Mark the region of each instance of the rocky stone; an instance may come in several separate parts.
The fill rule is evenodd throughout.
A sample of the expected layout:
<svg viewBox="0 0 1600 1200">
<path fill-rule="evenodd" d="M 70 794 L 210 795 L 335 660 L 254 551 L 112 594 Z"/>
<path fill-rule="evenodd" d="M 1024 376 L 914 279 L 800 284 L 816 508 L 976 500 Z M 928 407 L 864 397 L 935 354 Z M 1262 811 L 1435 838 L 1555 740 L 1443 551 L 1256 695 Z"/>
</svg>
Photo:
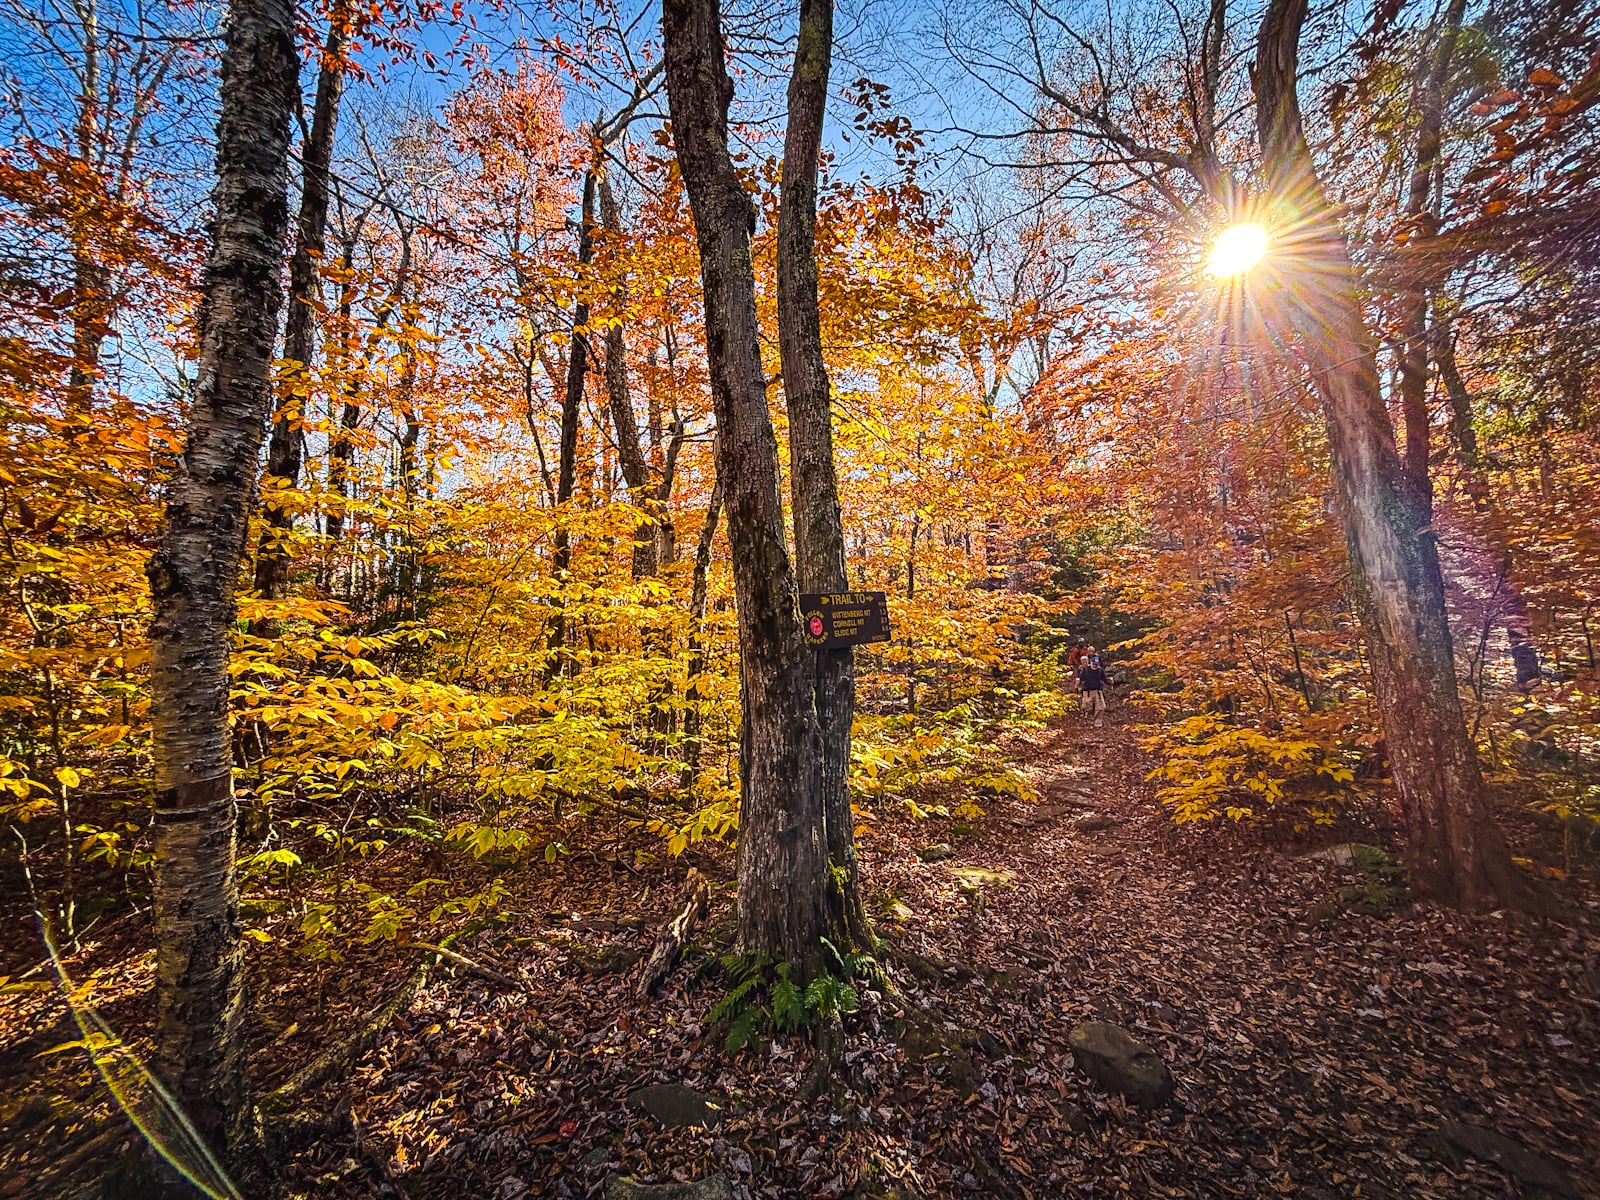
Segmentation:
<svg viewBox="0 0 1600 1200">
<path fill-rule="evenodd" d="M 719 1138 L 713 1144 L 713 1152 L 718 1159 L 739 1175 L 752 1175 L 753 1165 L 749 1153 L 741 1147 L 734 1146 Z"/>
<path fill-rule="evenodd" d="M 594 948 L 575 945 L 569 948 L 569 955 L 574 964 L 588 973 L 599 975 L 625 972 L 635 966 L 642 957 L 642 952 L 636 948 L 620 944 L 611 944 Z"/>
<path fill-rule="evenodd" d="M 1434 1138 L 1439 1156 L 1457 1167 L 1464 1156 L 1492 1163 L 1520 1184 L 1553 1196 L 1577 1198 L 1582 1194 L 1564 1169 L 1551 1160 L 1528 1149 L 1510 1137 L 1485 1128 L 1447 1119 L 1442 1122 Z"/>
<path fill-rule="evenodd" d="M 1089 814 L 1074 821 L 1074 828 L 1079 832 L 1097 832 L 1107 830 L 1115 827 L 1121 823 L 1118 818 L 1105 814 Z"/>
<path fill-rule="evenodd" d="M 1324 847 L 1301 855 L 1302 859 L 1313 861 L 1326 861 L 1342 867 L 1365 871 L 1378 871 L 1392 869 L 1394 865 L 1386 851 L 1381 847 L 1367 843 L 1347 842 Z"/>
<path fill-rule="evenodd" d="M 948 859 L 953 856 L 953 851 L 948 843 L 939 843 L 927 847 L 917 853 L 919 857 L 923 862 L 938 862 Z"/>
<path fill-rule="evenodd" d="M 969 866 L 947 867 L 950 874 L 968 886 L 977 887 L 987 886 L 1008 887 L 1015 885 L 1016 877 L 1011 871 Z"/>
<path fill-rule="evenodd" d="M 636 1182 L 630 1177 L 614 1175 L 607 1179 L 604 1190 L 604 1200 L 733 1200 L 733 1186 L 725 1175 L 717 1174 L 698 1181 L 679 1183 L 648 1184 Z"/>
<path fill-rule="evenodd" d="M 1104 1022 L 1088 1022 L 1074 1027 L 1069 1036 L 1069 1043 L 1076 1065 L 1098 1085 L 1127 1097 L 1143 1108 L 1158 1108 L 1170 1103 L 1175 1089 L 1175 1081 L 1166 1065 L 1155 1051 L 1130 1035 L 1121 1027 Z"/>
<path fill-rule="evenodd" d="M 568 914 L 563 914 L 565 922 L 572 930 L 583 932 L 598 932 L 613 933 L 621 931 L 642 929 L 645 923 L 642 917 L 632 914 L 592 914 L 586 915 L 575 912 Z"/>
<path fill-rule="evenodd" d="M 725 1115 L 720 1105 L 710 1096 L 685 1086 L 673 1084 L 658 1084 L 641 1088 L 629 1094 L 626 1103 L 630 1108 L 643 1110 L 664 1126 L 671 1128 L 695 1127 L 714 1128 L 721 1123 Z"/>
</svg>

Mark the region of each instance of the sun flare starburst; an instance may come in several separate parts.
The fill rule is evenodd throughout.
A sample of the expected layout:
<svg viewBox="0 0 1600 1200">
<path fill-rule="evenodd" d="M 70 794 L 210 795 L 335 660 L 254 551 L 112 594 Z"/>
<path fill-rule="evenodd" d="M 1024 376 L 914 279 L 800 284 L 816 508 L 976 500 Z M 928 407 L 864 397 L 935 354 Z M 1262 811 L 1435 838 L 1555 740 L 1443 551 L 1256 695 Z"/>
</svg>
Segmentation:
<svg viewBox="0 0 1600 1200">
<path fill-rule="evenodd" d="M 1269 247 L 1270 239 L 1265 229 L 1255 223 L 1241 223 L 1230 226 L 1218 236 L 1207 259 L 1206 269 L 1209 274 L 1218 278 L 1241 275 L 1247 272 L 1263 259 Z"/>
</svg>

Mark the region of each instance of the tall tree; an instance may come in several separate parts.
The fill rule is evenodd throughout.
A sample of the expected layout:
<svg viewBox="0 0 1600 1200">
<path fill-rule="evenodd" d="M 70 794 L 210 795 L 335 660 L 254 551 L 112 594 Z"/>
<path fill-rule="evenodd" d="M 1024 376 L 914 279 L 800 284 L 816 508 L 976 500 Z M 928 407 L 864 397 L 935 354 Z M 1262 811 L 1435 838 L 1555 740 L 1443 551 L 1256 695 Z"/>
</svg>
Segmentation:
<svg viewBox="0 0 1600 1200">
<path fill-rule="evenodd" d="M 626 284 L 620 278 L 613 290 L 613 302 L 616 310 L 607 326 L 605 342 L 605 369 L 609 411 L 614 429 L 619 465 L 633 503 L 645 514 L 654 514 L 657 506 L 651 485 L 651 472 L 640 442 L 636 413 L 633 405 L 627 367 L 625 330 L 620 314 L 626 303 Z M 636 579 L 656 574 L 660 539 L 657 535 L 658 517 L 647 515 L 636 532 L 631 571 Z M 602 175 L 598 183 L 602 222 L 613 247 L 622 237 L 621 211 L 607 175 Z"/>
<path fill-rule="evenodd" d="M 1287 209 L 1295 233 L 1279 251 L 1297 286 L 1278 289 L 1279 304 L 1265 305 L 1284 341 L 1301 346 L 1326 422 L 1332 462 L 1350 549 L 1351 590 L 1365 637 L 1407 837 L 1409 873 L 1420 891 L 1463 908 L 1481 908 L 1502 896 L 1512 882 L 1508 853 L 1485 813 L 1480 765 L 1463 720 L 1427 485 L 1402 462 L 1380 385 L 1374 340 L 1363 322 L 1360 279 L 1304 133 L 1297 93 L 1300 39 L 1308 0 L 1272 0 L 1262 17 L 1256 48 L 1257 128 L 1269 197 Z"/>
<path fill-rule="evenodd" d="M 844 541 L 833 450 L 830 383 L 821 339 L 815 245 L 817 181 L 831 60 L 833 0 L 801 0 L 798 40 L 789 89 L 778 230 L 777 289 L 781 368 L 790 426 L 790 463 L 797 571 L 800 590 L 811 594 L 847 591 Z M 853 649 L 845 648 L 816 650 L 813 666 L 814 703 L 822 737 L 820 776 L 822 814 L 833 881 L 837 923 L 858 943 L 869 944 L 870 928 L 860 897 L 848 776 L 855 695 Z"/>
<path fill-rule="evenodd" d="M 1414 158 L 1408 182 L 1405 209 L 1406 250 L 1414 261 L 1402 301 L 1401 346 L 1398 358 L 1405 464 L 1431 495 L 1429 468 L 1430 420 L 1427 401 L 1430 349 L 1447 348 L 1449 336 L 1429 338 L 1429 296 L 1436 283 L 1425 262 L 1439 227 L 1437 204 L 1443 189 L 1438 178 L 1442 164 L 1444 92 L 1465 7 L 1465 0 L 1449 0 L 1430 55 L 1425 60 L 1414 89 L 1418 123 Z M 1464 453 L 1472 435 L 1468 410 L 1465 431 L 1456 435 Z M 1458 390 L 1449 388 L 1453 400 Z"/>
<path fill-rule="evenodd" d="M 229 746 L 229 633 L 263 433 L 271 402 L 269 374 L 281 301 L 281 247 L 287 219 L 287 150 L 297 83 L 293 6 L 285 0 L 233 0 L 222 62 L 211 252 L 203 274 L 200 314 L 200 358 L 184 453 L 169 491 L 162 543 L 148 565 L 154 619 L 151 626 L 151 716 L 156 775 L 154 818 L 157 1072 L 206 1140 L 227 1159 L 237 1160 L 252 1144 L 243 1039 L 244 993 L 235 865 L 236 817 Z"/>
<path fill-rule="evenodd" d="M 664 0 L 663 36 L 669 103 L 677 154 L 693 216 L 701 268 L 709 371 L 718 431 L 718 474 L 724 493 L 738 614 L 742 714 L 740 823 L 738 845 L 738 941 L 748 951 L 770 952 L 801 965 L 814 961 L 826 922 L 825 889 L 827 854 L 824 843 L 819 772 L 821 740 L 796 605 L 793 573 L 787 551 L 774 438 L 759 347 L 751 241 L 756 214 L 729 153 L 728 110 L 732 97 L 718 0 Z"/>
</svg>

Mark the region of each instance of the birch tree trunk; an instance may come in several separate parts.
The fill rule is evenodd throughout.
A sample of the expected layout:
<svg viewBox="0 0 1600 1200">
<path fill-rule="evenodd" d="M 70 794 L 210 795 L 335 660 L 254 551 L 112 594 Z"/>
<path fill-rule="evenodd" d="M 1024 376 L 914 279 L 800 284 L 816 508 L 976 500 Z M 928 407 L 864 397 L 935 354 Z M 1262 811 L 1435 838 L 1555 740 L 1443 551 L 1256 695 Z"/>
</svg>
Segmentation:
<svg viewBox="0 0 1600 1200">
<path fill-rule="evenodd" d="M 1272 198 L 1292 211 L 1299 232 L 1282 248 L 1280 268 L 1293 276 L 1293 286 L 1278 289 L 1277 332 L 1285 343 L 1300 342 L 1326 419 L 1332 466 L 1346 524 L 1351 566 L 1351 591 L 1367 645 L 1407 839 L 1407 871 L 1417 891 L 1463 909 L 1485 908 L 1516 886 L 1504 845 L 1485 812 L 1481 771 L 1461 710 L 1428 490 L 1402 462 L 1379 384 L 1375 345 L 1363 321 L 1357 275 L 1305 138 L 1296 91 L 1299 40 L 1308 0 L 1271 0 L 1260 27 L 1255 68 L 1259 135 Z"/>
<path fill-rule="evenodd" d="M 289 122 L 298 86 L 292 6 L 284 0 L 233 0 L 222 63 L 212 246 L 202 281 L 200 360 L 184 455 L 169 491 L 163 539 L 148 568 L 154 614 L 151 630 L 151 715 L 156 777 L 154 814 L 156 993 L 155 1069 L 199 1131 L 225 1161 L 239 1162 L 253 1147 L 243 1038 L 245 1000 L 234 866 L 236 818 L 229 751 L 229 633 L 265 421 L 271 409 L 270 370 L 281 298 L 281 248 L 286 225 Z"/>
<path fill-rule="evenodd" d="M 286 319 L 283 358 L 294 365 L 293 399 L 286 401 L 273 419 L 265 473 L 287 489 L 297 487 L 303 463 L 304 435 L 301 425 L 309 397 L 309 371 L 315 348 L 315 302 L 319 279 L 319 262 L 325 247 L 331 159 L 344 80 L 344 62 L 351 26 L 350 0 L 337 0 L 332 9 L 319 70 L 310 128 L 301 155 L 301 200 L 289 273 L 289 306 Z M 269 496 L 254 570 L 254 587 L 266 599 L 282 599 L 287 586 L 290 562 L 286 539 L 294 521 L 292 515 Z M 265 637 L 272 632 L 270 626 L 254 631 Z"/>
<path fill-rule="evenodd" d="M 833 0 L 801 0 L 797 50 L 789 87 L 778 235 L 777 294 L 782 375 L 790 426 L 790 468 L 799 590 L 809 594 L 847 591 L 845 551 L 832 441 L 830 384 L 822 349 L 815 250 L 817 179 L 831 59 Z M 831 871 L 832 932 L 838 944 L 871 945 L 871 930 L 860 897 L 848 776 L 855 693 L 852 647 L 814 651 L 811 664 L 814 701 L 822 739 L 820 774 L 822 816 Z"/>
<path fill-rule="evenodd" d="M 726 69 L 719 0 L 663 0 L 663 37 L 669 101 L 678 158 L 692 210 L 702 271 L 708 362 L 718 433 L 718 474 L 724 490 L 738 613 L 742 713 L 740 830 L 738 844 L 738 937 L 744 951 L 773 953 L 808 972 L 826 924 L 824 846 L 819 782 L 820 738 L 795 601 L 794 579 L 787 550 L 773 433 L 760 354 L 751 245 L 755 214 L 729 154 L 727 112 L 734 90 Z"/>
</svg>

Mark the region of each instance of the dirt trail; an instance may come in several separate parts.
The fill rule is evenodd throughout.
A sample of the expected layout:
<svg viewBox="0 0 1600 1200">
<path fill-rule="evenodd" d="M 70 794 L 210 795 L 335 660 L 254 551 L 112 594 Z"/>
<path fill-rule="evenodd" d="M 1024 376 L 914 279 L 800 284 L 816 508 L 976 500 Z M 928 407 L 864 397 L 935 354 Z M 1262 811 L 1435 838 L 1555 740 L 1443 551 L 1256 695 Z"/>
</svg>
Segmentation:
<svg viewBox="0 0 1600 1200">
<path fill-rule="evenodd" d="M 633 999 L 631 967 L 675 900 L 685 860 L 640 865 L 576 857 L 551 870 L 532 869 L 507 907 L 523 914 L 510 927 L 458 944 L 466 954 L 525 981 L 525 987 L 441 970 L 377 1049 L 309 1103 L 338 1117 L 336 1132 L 286 1165 L 289 1194 L 310 1197 L 600 1196 L 611 1172 L 664 1181 L 725 1173 L 741 1197 L 1110 1196 L 1498 1197 L 1515 1194 L 1599 1196 L 1600 942 L 1569 930 L 1413 907 L 1354 864 L 1286 855 L 1227 830 L 1176 831 L 1153 799 L 1125 709 L 1102 731 L 1069 724 L 1011 748 L 1041 788 L 1041 806 L 999 800 L 969 829 L 948 820 L 873 819 L 862 826 L 863 875 L 899 990 L 866 994 L 850 1022 L 846 1064 L 829 1093 L 810 1105 L 798 1099 L 811 1054 L 802 1038 L 768 1042 L 727 1057 L 704 1016 L 721 993 L 709 946 L 698 947 L 651 1002 Z M 390 956 L 333 972 L 328 1010 L 287 988 L 257 988 L 263 1083 L 284 1077 L 356 1011 L 376 1004 L 408 967 Z M 1089 1018 L 1117 1022 L 1160 1052 L 1179 1082 L 1174 1106 L 1146 1114 L 1091 1086 L 1071 1063 L 1067 1033 Z M 712 924 L 727 917 L 733 865 L 726 848 L 697 847 L 686 856 L 716 883 Z M 637 1105 L 639 1089 L 656 1086 L 686 1114 L 717 1126 L 669 1127 Z M 7 1174 L 27 1179 L 28 1151 L 6 1154 Z M 922 861 L 932 843 L 948 845 L 947 859 Z"/>
</svg>

